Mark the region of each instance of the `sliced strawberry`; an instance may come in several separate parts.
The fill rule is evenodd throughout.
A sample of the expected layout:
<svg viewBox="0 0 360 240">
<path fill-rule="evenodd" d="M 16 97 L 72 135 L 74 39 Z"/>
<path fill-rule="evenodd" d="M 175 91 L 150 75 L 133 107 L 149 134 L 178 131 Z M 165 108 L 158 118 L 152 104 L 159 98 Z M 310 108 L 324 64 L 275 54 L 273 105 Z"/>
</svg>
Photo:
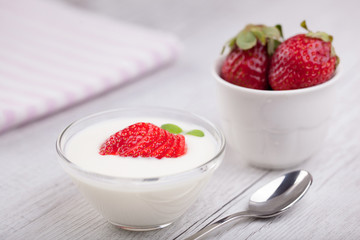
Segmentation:
<svg viewBox="0 0 360 240">
<path fill-rule="evenodd" d="M 145 157 L 151 157 L 151 155 L 154 151 L 165 143 L 167 139 L 167 131 L 157 127 L 153 133 L 153 136 L 155 140 L 151 142 L 149 146 L 141 151 L 140 154 L 140 156 Z"/>
<path fill-rule="evenodd" d="M 164 154 L 164 157 L 171 158 L 175 157 L 176 153 L 176 149 L 179 143 L 179 139 L 177 135 L 174 135 L 174 139 L 173 143 Z"/>
<path fill-rule="evenodd" d="M 140 122 L 132 125 L 118 132 L 111 136 L 101 145 L 99 153 L 102 155 L 117 155 L 125 157 L 154 157 L 160 159 L 163 157 L 178 157 L 186 153 L 186 146 L 184 137 L 181 135 L 175 135 L 150 123 L 144 123 Z"/>
<path fill-rule="evenodd" d="M 160 146 L 153 151 L 150 156 L 153 157 L 160 159 L 164 156 L 167 151 L 172 145 L 174 141 L 174 135 L 170 133 L 167 131 L 165 131 L 166 135 L 166 141 Z"/>
<path fill-rule="evenodd" d="M 117 132 L 109 138 L 101 145 L 99 153 L 102 155 L 115 155 L 119 147 L 119 142 L 121 138 L 120 133 L 122 132 Z"/>
<path fill-rule="evenodd" d="M 187 147 L 185 141 L 185 137 L 182 135 L 179 135 L 175 136 L 179 139 L 178 142 L 179 140 L 177 147 L 176 146 L 176 151 L 174 157 L 178 157 L 183 155 L 186 154 L 187 151 Z"/>
<path fill-rule="evenodd" d="M 143 132 L 144 135 L 137 136 L 131 140 L 129 137 L 130 143 L 128 146 L 120 147 L 117 153 L 118 155 L 123 156 L 129 156 L 138 157 L 140 154 L 141 150 L 145 149 L 150 143 L 149 143 L 151 140 L 151 133 L 152 133 L 155 126 L 151 125 L 148 125 L 147 133 Z M 130 146 L 131 144 L 131 148 Z"/>
<path fill-rule="evenodd" d="M 115 153 L 121 156 L 125 154 L 128 151 L 137 145 L 141 140 L 148 132 L 150 127 L 148 124 L 144 123 L 136 123 L 121 131 L 121 139 L 119 143 L 119 147 L 117 152 Z"/>
</svg>

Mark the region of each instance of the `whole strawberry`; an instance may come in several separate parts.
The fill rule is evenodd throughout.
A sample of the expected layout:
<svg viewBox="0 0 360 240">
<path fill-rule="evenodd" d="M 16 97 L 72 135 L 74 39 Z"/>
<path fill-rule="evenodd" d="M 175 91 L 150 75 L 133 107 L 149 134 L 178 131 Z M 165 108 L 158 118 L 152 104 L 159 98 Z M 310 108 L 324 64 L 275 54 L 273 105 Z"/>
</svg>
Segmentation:
<svg viewBox="0 0 360 240">
<path fill-rule="evenodd" d="M 301 24 L 309 33 L 296 35 L 288 39 L 279 45 L 272 57 L 269 73 L 269 82 L 272 89 L 277 90 L 286 90 L 304 88 L 320 84 L 331 79 L 335 72 L 335 70 L 339 60 L 335 53 L 334 49 L 331 43 L 333 38 L 329 35 L 323 32 L 317 32 L 315 33 L 308 30 L 308 29 L 304 20 Z"/>
<path fill-rule="evenodd" d="M 269 86 L 267 77 L 270 61 L 270 57 L 280 43 L 280 39 L 282 35 L 280 26 L 270 27 L 263 25 L 247 25 L 237 36 L 228 41 L 228 45 L 231 49 L 223 64 L 219 75 L 225 80 L 233 84 L 244 87 L 264 90 L 269 89 Z"/>
</svg>

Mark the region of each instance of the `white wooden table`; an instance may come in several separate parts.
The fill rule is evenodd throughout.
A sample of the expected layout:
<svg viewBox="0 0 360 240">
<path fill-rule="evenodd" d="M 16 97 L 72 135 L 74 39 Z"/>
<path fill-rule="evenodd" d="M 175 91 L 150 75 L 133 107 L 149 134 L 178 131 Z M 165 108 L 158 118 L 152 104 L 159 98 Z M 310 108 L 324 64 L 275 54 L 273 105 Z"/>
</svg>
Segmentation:
<svg viewBox="0 0 360 240">
<path fill-rule="evenodd" d="M 146 105 L 170 107 L 189 110 L 205 117 L 219 125 L 220 119 L 216 111 L 215 84 L 210 74 L 210 69 L 224 42 L 247 23 L 264 23 L 271 24 L 282 23 L 286 37 L 301 31 L 299 23 L 306 18 L 310 29 L 326 31 L 334 35 L 336 49 L 341 58 L 343 70 L 348 72 L 339 86 L 339 96 L 328 137 L 322 149 L 308 161 L 298 167 L 310 171 L 314 178 L 314 182 L 307 195 L 290 211 L 281 216 L 266 220 L 244 219 L 211 234 L 210 239 L 360 239 L 360 96 L 360 79 L 354 68 L 349 71 L 351 65 L 357 64 L 359 52 L 358 41 L 360 33 L 357 29 L 360 21 L 359 1 L 287 1 L 283 0 L 271 1 L 216 1 L 202 0 L 172 1 L 160 0 L 146 1 L 116 0 L 98 1 L 92 0 L 86 1 L 76 0 L 68 3 L 123 20 L 174 33 L 185 44 L 183 53 L 175 64 L 96 98 L 63 111 L 9 131 L 0 136 L 0 239 L 182 239 L 217 219 L 245 208 L 249 197 L 257 188 L 285 171 L 270 171 L 253 168 L 241 162 L 236 155 L 229 153 L 209 184 L 198 200 L 184 216 L 166 229 L 148 232 L 129 232 L 115 228 L 98 215 L 83 198 L 56 160 L 55 140 L 62 129 L 70 122 L 88 114 L 111 108 Z"/>
</svg>

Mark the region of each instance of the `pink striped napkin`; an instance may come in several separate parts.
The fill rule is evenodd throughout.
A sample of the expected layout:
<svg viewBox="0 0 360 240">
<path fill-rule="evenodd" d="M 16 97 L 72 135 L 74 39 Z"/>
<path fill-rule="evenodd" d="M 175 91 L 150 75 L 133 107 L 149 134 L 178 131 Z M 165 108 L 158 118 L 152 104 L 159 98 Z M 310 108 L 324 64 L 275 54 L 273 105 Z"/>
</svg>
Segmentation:
<svg viewBox="0 0 360 240">
<path fill-rule="evenodd" d="M 0 132 L 15 126 L 55 111 L 110 89 L 120 84 L 140 76 L 147 72 L 159 68 L 175 59 L 179 49 L 179 42 L 171 35 L 111 19 L 81 10 L 60 2 L 36 0 L 0 0 Z"/>
</svg>

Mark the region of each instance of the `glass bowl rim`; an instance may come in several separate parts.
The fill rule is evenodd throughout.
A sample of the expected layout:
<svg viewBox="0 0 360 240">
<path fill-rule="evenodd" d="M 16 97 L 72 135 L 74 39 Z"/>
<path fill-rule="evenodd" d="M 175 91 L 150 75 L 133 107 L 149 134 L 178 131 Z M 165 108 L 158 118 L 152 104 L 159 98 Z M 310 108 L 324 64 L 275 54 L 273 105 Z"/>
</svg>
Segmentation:
<svg viewBox="0 0 360 240">
<path fill-rule="evenodd" d="M 225 138 L 221 130 L 208 120 L 196 114 L 186 111 L 173 108 L 159 107 L 126 107 L 122 108 L 118 108 L 97 112 L 86 116 L 72 122 L 61 132 L 56 141 L 56 150 L 61 163 L 65 163 L 67 167 L 86 177 L 96 179 L 105 182 L 125 182 L 129 181 L 141 184 L 143 183 L 166 182 L 172 182 L 186 177 L 198 175 L 202 173 L 210 170 L 216 166 L 216 163 L 219 157 L 224 153 L 226 142 Z M 85 170 L 68 159 L 62 147 L 62 140 L 64 136 L 70 128 L 85 121 L 98 116 L 115 112 L 130 111 L 134 111 L 136 110 L 140 111 L 143 110 L 149 110 L 162 111 L 185 114 L 190 116 L 205 123 L 211 127 L 219 137 L 219 140 L 217 144 L 219 148 L 212 158 L 200 165 L 194 168 L 188 170 L 173 174 L 156 177 L 142 178 L 134 178 L 111 176 L 103 174 Z"/>
</svg>

